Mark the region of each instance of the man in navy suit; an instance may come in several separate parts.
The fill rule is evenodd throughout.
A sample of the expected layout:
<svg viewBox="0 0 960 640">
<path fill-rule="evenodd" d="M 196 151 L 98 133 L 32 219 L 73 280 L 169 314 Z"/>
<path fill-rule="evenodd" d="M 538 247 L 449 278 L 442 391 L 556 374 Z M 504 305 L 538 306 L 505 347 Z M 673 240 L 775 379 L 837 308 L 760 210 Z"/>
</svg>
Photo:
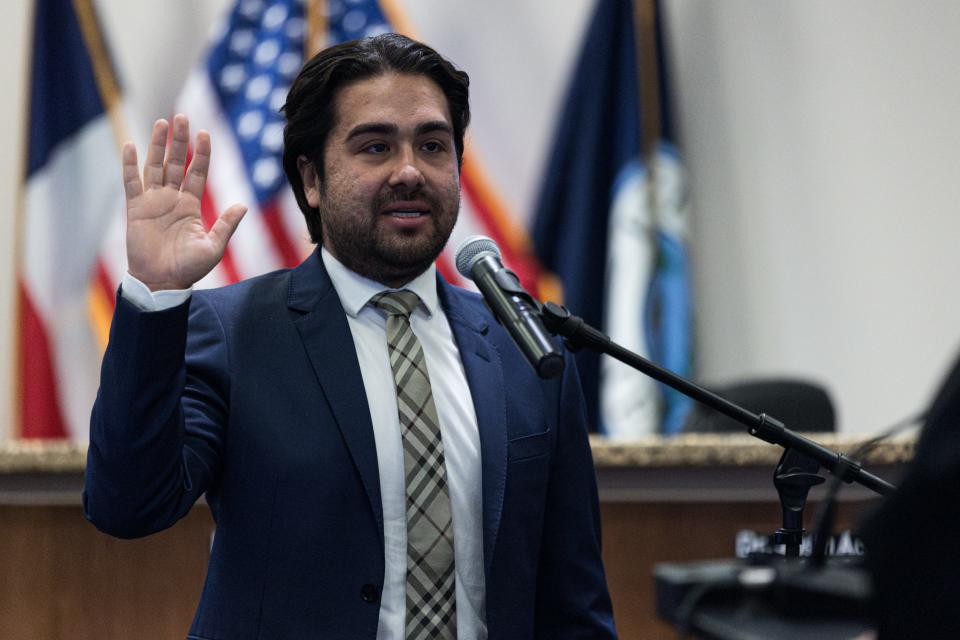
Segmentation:
<svg viewBox="0 0 960 640">
<path fill-rule="evenodd" d="M 237 204 L 226 210 L 208 232 L 200 220 L 200 202 L 210 157 L 209 135 L 197 133 L 191 165 L 184 173 L 190 131 L 185 116 L 175 116 L 167 150 L 168 122 L 156 122 L 141 176 L 134 145 L 123 148 L 129 271 L 121 287 L 92 418 L 84 503 L 87 516 L 99 529 L 120 537 L 142 536 L 169 527 L 204 493 L 218 526 L 204 589 L 189 638 L 255 638 L 392 639 L 422 637 L 517 640 L 616 637 L 600 553 L 599 506 L 579 383 L 569 354 L 560 380 L 540 380 L 477 295 L 448 285 L 433 266 L 457 219 L 464 130 L 469 122 L 468 77 L 424 44 L 391 34 L 328 48 L 306 64 L 291 89 L 286 106 L 284 166 L 317 249 L 302 265 L 215 290 L 191 291 L 192 286 L 214 267 L 246 210 Z M 391 365 L 387 314 L 375 302 L 381 292 L 399 290 L 416 294 L 407 324 L 422 346 L 442 442 L 443 503 L 453 519 L 448 532 L 455 582 L 443 615 L 424 614 L 410 599 L 409 513 L 412 478 L 427 461 L 406 459 L 401 426 L 406 423 Z M 437 626 L 432 632 L 410 627 L 416 615 Z"/>
</svg>

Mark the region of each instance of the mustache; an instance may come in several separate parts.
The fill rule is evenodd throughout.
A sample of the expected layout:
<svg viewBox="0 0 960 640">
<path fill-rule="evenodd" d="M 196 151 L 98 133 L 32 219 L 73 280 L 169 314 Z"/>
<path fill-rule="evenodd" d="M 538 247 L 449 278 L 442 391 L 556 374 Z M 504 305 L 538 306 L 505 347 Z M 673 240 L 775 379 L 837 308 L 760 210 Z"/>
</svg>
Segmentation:
<svg viewBox="0 0 960 640">
<path fill-rule="evenodd" d="M 380 194 L 374 201 L 374 207 L 377 212 L 389 206 L 399 202 L 406 202 L 414 200 L 422 201 L 428 205 L 431 210 L 436 210 L 438 205 L 436 199 L 430 190 L 423 187 L 419 187 L 415 189 L 399 191 L 395 190 Z"/>
</svg>

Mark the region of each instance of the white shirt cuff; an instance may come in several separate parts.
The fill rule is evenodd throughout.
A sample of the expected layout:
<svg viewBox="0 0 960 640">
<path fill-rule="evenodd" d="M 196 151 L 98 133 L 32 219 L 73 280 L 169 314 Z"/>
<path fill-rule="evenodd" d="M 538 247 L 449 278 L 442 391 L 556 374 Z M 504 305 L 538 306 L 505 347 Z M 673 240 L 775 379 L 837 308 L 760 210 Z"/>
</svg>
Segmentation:
<svg viewBox="0 0 960 640">
<path fill-rule="evenodd" d="M 143 311 L 159 311 L 169 309 L 181 304 L 191 297 L 192 288 L 181 290 L 164 290 L 153 292 L 143 283 L 128 273 L 125 273 L 121 285 L 121 296 Z"/>
</svg>

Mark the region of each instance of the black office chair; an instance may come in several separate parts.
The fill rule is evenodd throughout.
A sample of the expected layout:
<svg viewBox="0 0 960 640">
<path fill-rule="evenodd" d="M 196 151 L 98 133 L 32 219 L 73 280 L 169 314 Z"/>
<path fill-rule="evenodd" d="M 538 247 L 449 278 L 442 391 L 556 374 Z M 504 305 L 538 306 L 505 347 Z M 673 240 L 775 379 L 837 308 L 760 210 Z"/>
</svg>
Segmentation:
<svg viewBox="0 0 960 640">
<path fill-rule="evenodd" d="M 710 390 L 754 413 L 765 413 L 782 422 L 791 430 L 802 432 L 835 432 L 836 426 L 834 406 L 829 394 L 823 386 L 809 381 L 790 378 L 763 379 L 747 380 L 724 386 L 710 387 Z M 694 404 L 681 431 L 686 432 L 713 433 L 729 433 L 746 432 L 746 426 L 718 412 L 699 403 Z"/>
</svg>

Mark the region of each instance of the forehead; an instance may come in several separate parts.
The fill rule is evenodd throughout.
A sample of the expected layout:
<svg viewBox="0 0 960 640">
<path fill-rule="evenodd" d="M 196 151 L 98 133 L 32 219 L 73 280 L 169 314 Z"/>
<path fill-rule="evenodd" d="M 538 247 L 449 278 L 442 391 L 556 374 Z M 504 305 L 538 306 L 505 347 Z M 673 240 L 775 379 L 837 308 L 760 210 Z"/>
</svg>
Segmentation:
<svg viewBox="0 0 960 640">
<path fill-rule="evenodd" d="M 347 132 L 358 125 L 366 123 L 393 123 L 402 129 L 404 125 L 413 126 L 420 122 L 441 121 L 451 124 L 448 102 L 441 88 L 431 79 L 423 75 L 388 73 L 350 83 L 339 89 L 335 98 L 335 121 L 334 134 Z"/>
</svg>

